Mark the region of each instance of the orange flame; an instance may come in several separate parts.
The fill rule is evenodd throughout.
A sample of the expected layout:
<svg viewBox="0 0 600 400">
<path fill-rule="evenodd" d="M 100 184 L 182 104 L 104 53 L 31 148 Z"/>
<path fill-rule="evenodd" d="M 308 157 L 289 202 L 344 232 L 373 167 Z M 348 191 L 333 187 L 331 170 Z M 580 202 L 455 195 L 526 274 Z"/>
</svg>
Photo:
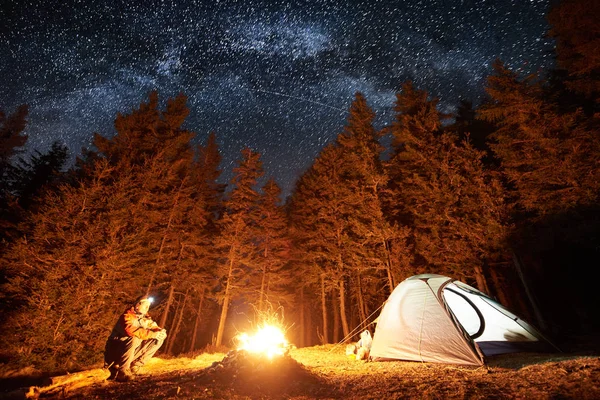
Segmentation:
<svg viewBox="0 0 600 400">
<path fill-rule="evenodd" d="M 275 356 L 283 355 L 285 353 L 288 343 L 282 331 L 278 327 L 270 325 L 264 325 L 253 335 L 251 336 L 246 333 L 243 333 L 237 336 L 239 343 L 238 350 L 245 350 L 252 353 L 256 353 L 266 355 L 270 360 Z"/>
</svg>

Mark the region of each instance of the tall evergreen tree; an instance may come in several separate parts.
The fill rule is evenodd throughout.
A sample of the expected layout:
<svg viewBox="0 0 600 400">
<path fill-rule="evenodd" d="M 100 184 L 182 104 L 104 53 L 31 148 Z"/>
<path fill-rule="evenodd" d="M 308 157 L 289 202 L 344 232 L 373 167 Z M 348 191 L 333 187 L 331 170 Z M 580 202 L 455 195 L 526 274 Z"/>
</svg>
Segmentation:
<svg viewBox="0 0 600 400">
<path fill-rule="evenodd" d="M 562 0 L 551 7 L 548 17 L 551 26 L 550 35 L 556 39 L 557 65 L 567 71 L 566 85 L 573 91 L 584 94 L 587 98 L 596 102 L 595 112 L 600 111 L 600 59 L 598 55 L 598 49 L 600 45 L 600 28 L 598 24 L 600 17 L 600 4 L 596 2 L 591 2 L 580 0 Z"/>
<path fill-rule="evenodd" d="M 342 156 L 340 150 L 333 145 L 328 145 L 321 152 L 313 164 L 301 177 L 290 201 L 290 216 L 294 234 L 296 261 L 302 269 L 304 279 L 311 282 L 312 289 L 317 291 L 321 304 L 323 327 L 323 342 L 327 343 L 329 339 L 327 296 L 337 293 L 340 298 L 339 307 L 344 310 L 339 317 L 346 318 L 346 282 L 348 270 L 345 264 L 345 252 L 349 243 L 348 230 L 349 223 L 345 218 L 351 206 L 346 203 L 348 193 L 341 180 Z M 349 332 L 347 321 L 342 321 L 345 335 Z"/>
<path fill-rule="evenodd" d="M 201 328 L 206 326 L 206 314 L 209 310 L 208 301 L 216 285 L 216 272 L 213 265 L 217 255 L 214 249 L 214 240 L 218 235 L 218 218 L 221 212 L 225 185 L 217 182 L 221 174 L 220 166 L 221 158 L 217 143 L 215 134 L 211 133 L 208 137 L 205 145 L 197 147 L 197 158 L 193 170 L 194 181 L 197 186 L 197 192 L 195 196 L 197 210 L 206 218 L 206 224 L 202 230 L 196 234 L 196 243 L 190 248 L 197 267 L 193 269 L 191 294 L 192 294 L 191 304 L 195 303 L 192 315 L 195 315 L 193 326 L 190 326 L 191 336 L 189 351 L 195 351 Z"/>
<path fill-rule="evenodd" d="M 208 209 L 215 218 L 220 213 L 225 189 L 226 185 L 217 182 L 221 174 L 220 165 L 222 159 L 218 147 L 215 133 L 210 133 L 207 139 L 206 145 L 197 147 L 197 162 L 195 163 L 197 176 L 196 180 L 201 187 L 200 191 Z"/>
<path fill-rule="evenodd" d="M 100 354 L 108 331 L 124 306 L 159 278 L 165 280 L 163 273 L 167 264 L 176 280 L 185 272 L 180 256 L 181 243 L 187 243 L 189 233 L 179 230 L 191 216 L 189 179 L 192 156 L 189 144 L 192 134 L 179 128 L 187 111 L 183 97 L 169 101 L 165 112 L 158 111 L 156 98 L 152 94 L 150 104 L 143 104 L 128 116 L 118 116 L 117 135 L 111 139 L 95 136 L 99 153 L 93 154 L 82 164 L 75 185 L 60 185 L 57 191 L 47 193 L 39 211 L 30 216 L 31 234 L 17 242 L 1 262 L 11 270 L 9 281 L 4 288 L 19 305 L 4 323 L 14 333 L 6 344 L 13 349 L 24 349 L 16 353 L 22 360 L 55 367 L 59 364 L 71 368 L 83 360 L 95 360 Z M 24 321 L 34 317 L 39 323 L 24 330 Z"/>
<path fill-rule="evenodd" d="M 218 223 L 220 233 L 215 242 L 215 247 L 218 252 L 218 264 L 217 275 L 221 282 L 220 301 L 222 305 L 215 345 L 220 346 L 223 342 L 226 322 L 231 301 L 243 294 L 243 285 L 246 281 L 251 268 L 256 267 L 256 228 L 258 220 L 257 207 L 259 195 L 255 187 L 263 172 L 259 154 L 247 148 L 242 151 L 242 158 L 234 171 L 234 175 L 231 182 L 233 188 L 228 198 L 225 202 L 225 211 Z"/>
<path fill-rule="evenodd" d="M 373 126 L 375 114 L 368 106 L 365 98 L 358 92 L 350 108 L 348 120 L 343 132 L 339 134 L 335 143 L 328 146 L 321 152 L 311 167 L 300 179 L 290 201 L 290 215 L 294 236 L 294 243 L 300 257 L 296 261 L 304 266 L 304 279 L 310 281 L 312 289 L 319 295 L 322 306 L 324 340 L 328 336 L 327 299 L 329 294 L 337 293 L 332 302 L 334 319 L 334 341 L 339 316 L 344 336 L 348 339 L 350 310 L 357 310 L 357 317 L 361 322 L 366 320 L 369 314 L 369 303 L 380 303 L 380 288 L 385 284 L 390 292 L 401 275 L 400 271 L 407 263 L 405 238 L 408 233 L 397 224 L 388 222 L 383 210 L 382 192 L 387 181 L 380 159 L 383 148 L 378 141 L 381 134 Z"/>
<path fill-rule="evenodd" d="M 488 122 L 481 119 L 477 118 L 477 110 L 473 108 L 473 104 L 469 101 L 461 100 L 457 109 L 454 123 L 446 127 L 446 131 L 455 133 L 460 141 L 468 140 L 474 148 L 486 152 L 486 156 L 490 151 L 489 144 L 489 136 L 494 132 L 495 128 L 494 124 Z M 491 164 L 493 160 L 488 155 L 485 160 L 487 164 Z"/>
<path fill-rule="evenodd" d="M 16 227 L 19 221 L 18 214 L 17 200 L 14 191 L 14 187 L 16 183 L 14 180 L 14 157 L 23 152 L 28 138 L 23 132 L 26 126 L 26 120 L 28 113 L 28 105 L 21 105 L 14 113 L 7 116 L 4 111 L 0 109 L 0 244 L 18 235 L 18 231 Z M 0 249 L 0 255 L 3 253 Z"/>
<path fill-rule="evenodd" d="M 293 300 L 288 292 L 292 282 L 289 270 L 285 268 L 289 260 L 290 246 L 286 214 L 280 203 L 281 190 L 272 177 L 263 186 L 257 210 L 259 219 L 257 229 L 257 266 L 253 273 L 253 285 L 256 289 L 258 299 L 255 303 L 258 311 L 262 313 L 271 312 L 280 305 L 289 305 Z"/>
<path fill-rule="evenodd" d="M 68 149 L 66 145 L 54 142 L 46 154 L 37 151 L 27 160 L 21 157 L 19 159 L 19 163 L 14 170 L 14 184 L 13 189 L 18 199 L 19 205 L 27 210 L 35 200 L 36 197 L 40 195 L 43 188 L 50 184 L 56 182 L 59 178 L 68 158 Z"/>
<path fill-rule="evenodd" d="M 498 61 L 494 66 L 495 72 L 488 80 L 487 90 L 490 100 L 480 110 L 481 117 L 497 124 L 498 129 L 492 136 L 491 150 L 500 161 L 501 171 L 508 183 L 508 193 L 516 211 L 513 215 L 516 226 L 510 241 L 517 255 L 517 265 L 522 266 L 524 281 L 531 292 L 541 298 L 540 303 L 547 305 L 546 316 L 554 320 L 555 325 L 589 324 L 596 312 L 585 306 L 598 301 L 591 290 L 582 286 L 578 274 L 571 273 L 578 268 L 577 258 L 596 258 L 599 240 L 598 199 L 600 192 L 600 137 L 598 135 L 598 120 L 577 109 L 573 111 L 565 110 L 555 96 L 548 96 L 547 86 L 536 77 L 520 77 Z M 578 303 L 576 297 L 556 303 L 555 291 L 566 285 L 577 287 L 585 299 Z M 557 321 L 557 314 L 564 316 L 576 316 L 576 320 Z M 564 311 L 560 313 L 550 312 L 550 306 Z M 539 325 L 545 325 L 544 318 L 539 317 Z"/>
<path fill-rule="evenodd" d="M 494 154 L 500 161 L 503 173 L 514 188 L 514 202 L 522 210 L 540 215 L 566 210 L 575 206 L 593 204 L 597 201 L 600 188 L 598 162 L 600 155 L 600 143 L 596 134 L 579 122 L 583 116 L 578 112 L 567 114 L 559 114 L 553 104 L 545 101 L 541 83 L 530 77 L 520 80 L 517 74 L 507 69 L 500 61 L 494 64 L 495 74 L 489 77 L 486 89 L 491 100 L 484 105 L 479 111 L 481 118 L 497 124 L 499 129 L 492 135 L 494 141 L 491 145 Z"/>
<path fill-rule="evenodd" d="M 502 249 L 501 243 L 506 233 L 504 224 L 505 211 L 500 183 L 484 170 L 482 162 L 483 153 L 475 149 L 467 142 L 458 143 L 456 136 L 442 131 L 442 115 L 437 109 L 437 99 L 429 100 L 426 92 L 414 89 L 411 83 L 407 83 L 398 95 L 395 108 L 397 115 L 393 128 L 395 152 L 389 166 L 393 181 L 391 187 L 396 204 L 391 206 L 393 211 L 412 228 L 416 264 L 423 271 L 443 273 L 470 281 L 475 280 L 481 290 L 489 292 L 486 278 L 482 268 L 486 257 Z"/>
<path fill-rule="evenodd" d="M 27 236 L 17 241 L 8 251 L 2 262 L 9 272 L 10 280 L 1 290 L 13 301 L 14 309 L 2 321 L 4 332 L 2 347 L 11 350 L 16 358 L 13 362 L 52 369 L 60 367 L 71 369 L 79 365 L 79 360 L 87 364 L 91 360 L 97 360 L 111 325 L 128 298 L 136 293 L 136 279 L 132 279 L 136 259 L 129 260 L 122 257 L 123 253 L 131 255 L 130 241 L 138 233 L 129 228 L 131 220 L 122 218 L 127 214 L 126 206 L 131 200 L 131 192 L 119 190 L 108 182 L 113 169 L 107 162 L 98 162 L 93 169 L 97 177 L 77 186 L 62 185 L 57 193 L 48 192 L 39 211 L 31 216 L 29 222 L 34 228 Z M 120 182 L 129 187 L 134 183 L 132 174 L 122 175 Z"/>
<path fill-rule="evenodd" d="M 11 163 L 12 158 L 22 152 L 28 138 L 23 132 L 26 126 L 26 120 L 28 113 L 28 105 L 22 105 L 12 114 L 7 116 L 4 111 L 0 110 L 0 172 L 4 172 L 4 168 Z"/>
<path fill-rule="evenodd" d="M 295 288 L 296 297 L 308 298 L 312 297 L 309 293 L 315 294 L 314 299 L 321 302 L 322 326 L 322 344 L 328 343 L 329 332 L 324 281 L 324 271 L 316 262 L 317 257 L 314 248 L 313 236 L 308 233 L 307 229 L 313 229 L 314 220 L 316 216 L 310 203 L 313 179 L 310 170 L 302 175 L 296 183 L 294 190 L 288 201 L 287 206 L 290 236 L 292 241 L 290 266 L 294 272 L 294 278 L 298 284 Z M 300 336 L 308 336 L 312 330 L 312 325 L 309 320 L 306 326 L 302 326 Z M 301 326 L 304 321 L 300 321 Z"/>
<path fill-rule="evenodd" d="M 382 133 L 374 128 L 375 113 L 371 110 L 362 94 L 357 93 L 350 109 L 348 120 L 343 132 L 337 137 L 336 143 L 343 155 L 342 184 L 349 189 L 346 201 L 350 207 L 346 218 L 350 224 L 348 230 L 351 240 L 346 261 L 352 271 L 352 285 L 360 320 L 365 321 L 370 313 L 367 303 L 380 304 L 382 299 L 373 297 L 379 294 L 377 278 L 385 282 L 391 292 L 401 277 L 401 270 L 407 267 L 406 262 L 408 253 L 404 241 L 408 232 L 396 223 L 391 223 L 384 215 L 382 197 L 388 179 L 381 162 L 383 147 L 379 142 Z"/>
</svg>

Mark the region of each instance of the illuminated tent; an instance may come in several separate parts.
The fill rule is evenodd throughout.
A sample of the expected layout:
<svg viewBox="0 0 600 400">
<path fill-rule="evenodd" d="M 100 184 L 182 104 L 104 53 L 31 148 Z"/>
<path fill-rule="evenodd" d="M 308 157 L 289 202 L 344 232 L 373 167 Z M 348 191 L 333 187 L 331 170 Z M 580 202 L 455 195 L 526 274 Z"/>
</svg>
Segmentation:
<svg viewBox="0 0 600 400">
<path fill-rule="evenodd" d="M 470 286 L 454 279 L 439 275 L 426 274 L 414 276 L 405 280 L 396 287 L 385 304 L 378 319 L 370 355 L 373 360 L 402 360 L 470 365 L 484 365 L 484 356 L 506 353 L 526 351 L 538 351 L 548 347 L 549 342 L 532 326 L 509 311 L 503 306 L 485 294 Z"/>
</svg>

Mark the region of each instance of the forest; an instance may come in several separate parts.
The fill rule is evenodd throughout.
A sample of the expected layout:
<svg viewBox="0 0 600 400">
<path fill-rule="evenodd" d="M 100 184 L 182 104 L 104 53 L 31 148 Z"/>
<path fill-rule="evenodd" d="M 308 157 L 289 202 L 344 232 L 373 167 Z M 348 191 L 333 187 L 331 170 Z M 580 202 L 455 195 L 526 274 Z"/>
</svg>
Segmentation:
<svg viewBox="0 0 600 400">
<path fill-rule="evenodd" d="M 115 136 L 94 135 L 92 148 L 84 150 L 70 167 L 68 149 L 57 142 L 45 153 L 25 154 L 28 105 L 13 111 L 0 110 L 0 287 L 0 363 L 51 370 L 80 368 L 101 361 L 106 339 L 119 315 L 139 295 L 150 292 L 158 301 L 149 313 L 170 333 L 161 353 L 176 355 L 229 346 L 236 332 L 267 320 L 283 326 L 290 341 L 299 347 L 353 340 L 358 329 L 366 328 L 396 285 L 412 275 L 423 273 L 443 274 L 477 287 L 538 327 L 560 346 L 576 335 L 597 335 L 600 330 L 600 293 L 591 277 L 600 257 L 600 86 L 600 27 L 581 2 L 553 6 L 548 16 L 555 43 L 555 69 L 525 76 L 496 59 L 486 85 L 486 99 L 476 106 L 463 99 L 454 116 L 441 113 L 435 96 L 406 81 L 396 95 L 393 124 L 376 130 L 374 112 L 361 92 L 354 96 L 343 131 L 317 155 L 311 166 L 300 176 L 289 198 L 283 199 L 275 177 L 264 177 L 259 153 L 249 148 L 242 150 L 230 181 L 222 183 L 218 132 L 202 138 L 183 128 L 189 110 L 183 93 L 162 103 L 156 91 L 129 113 L 115 116 Z"/>
</svg>

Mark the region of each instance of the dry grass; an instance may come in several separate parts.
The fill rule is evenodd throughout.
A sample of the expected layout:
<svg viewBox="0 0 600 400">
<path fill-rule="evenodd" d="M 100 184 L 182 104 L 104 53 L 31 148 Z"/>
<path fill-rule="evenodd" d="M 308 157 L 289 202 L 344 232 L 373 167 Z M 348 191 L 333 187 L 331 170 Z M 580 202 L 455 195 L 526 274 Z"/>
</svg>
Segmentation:
<svg viewBox="0 0 600 400">
<path fill-rule="evenodd" d="M 440 399 L 600 399 L 600 358 L 594 354 L 583 355 L 523 353 L 489 358 L 488 365 L 479 368 L 409 362 L 369 362 L 352 360 L 346 356 L 344 346 L 329 345 L 290 350 L 290 356 L 269 362 L 262 360 L 251 368 L 214 368 L 226 355 L 222 353 L 204 354 L 192 358 L 154 359 L 133 382 L 121 383 L 106 381 L 94 381 L 59 394 L 40 391 L 39 397 L 60 397 L 76 399 L 326 399 L 403 399 L 407 398 Z"/>
</svg>

